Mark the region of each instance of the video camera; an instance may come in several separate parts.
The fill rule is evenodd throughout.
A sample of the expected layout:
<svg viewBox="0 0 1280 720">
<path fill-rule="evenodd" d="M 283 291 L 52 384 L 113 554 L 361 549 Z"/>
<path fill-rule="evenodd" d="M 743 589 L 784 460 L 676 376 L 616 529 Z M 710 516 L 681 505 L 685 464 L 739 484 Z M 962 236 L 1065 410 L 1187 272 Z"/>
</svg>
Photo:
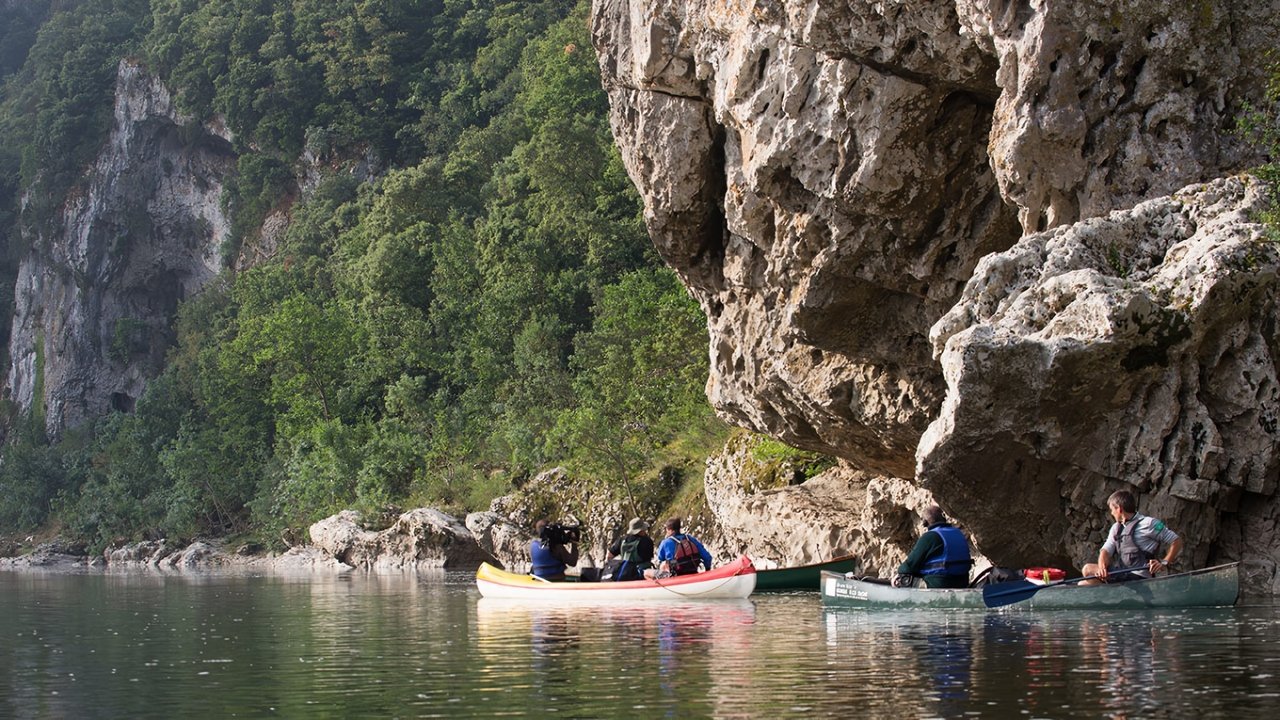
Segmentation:
<svg viewBox="0 0 1280 720">
<path fill-rule="evenodd" d="M 581 538 L 580 526 L 568 526 L 558 523 L 550 523 L 543 528 L 540 534 L 540 540 L 548 544 L 566 544 L 579 542 Z"/>
</svg>

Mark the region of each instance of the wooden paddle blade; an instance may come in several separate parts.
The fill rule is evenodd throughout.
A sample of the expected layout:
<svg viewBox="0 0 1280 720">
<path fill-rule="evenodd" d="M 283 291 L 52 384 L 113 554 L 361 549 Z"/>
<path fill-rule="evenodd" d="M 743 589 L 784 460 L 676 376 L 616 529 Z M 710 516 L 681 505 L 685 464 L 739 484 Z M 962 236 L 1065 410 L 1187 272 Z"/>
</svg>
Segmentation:
<svg viewBox="0 0 1280 720">
<path fill-rule="evenodd" d="M 986 607 L 991 608 L 999 607 L 1019 602 L 1029 598 L 1045 586 L 1023 580 L 1010 581 L 983 586 L 983 600 Z"/>
</svg>

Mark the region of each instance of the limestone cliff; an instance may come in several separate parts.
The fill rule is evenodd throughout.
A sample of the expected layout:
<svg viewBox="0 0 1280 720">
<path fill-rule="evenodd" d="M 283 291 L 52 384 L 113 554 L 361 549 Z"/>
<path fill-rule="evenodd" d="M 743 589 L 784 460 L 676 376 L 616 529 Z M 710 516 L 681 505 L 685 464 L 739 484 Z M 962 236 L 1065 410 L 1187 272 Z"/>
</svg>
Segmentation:
<svg viewBox="0 0 1280 720">
<path fill-rule="evenodd" d="M 721 415 L 797 446 L 831 453 L 869 475 L 906 479 L 935 495 L 996 562 L 1080 563 L 1100 541 L 1106 492 L 1129 484 L 1139 490 L 1147 509 L 1181 527 L 1194 563 L 1244 558 L 1253 585 L 1275 586 L 1280 547 L 1276 513 L 1275 253 L 1247 214 L 1261 202 L 1250 180 L 1234 179 L 1182 190 L 1232 174 L 1258 160 L 1231 131 L 1243 105 L 1260 96 L 1265 53 L 1280 36 L 1280 2 L 939 0 L 773 2 L 595 0 L 592 27 L 618 144 L 646 203 L 646 219 L 657 246 L 705 308 L 711 333 L 709 395 Z M 867 513 L 898 513 L 902 507 L 888 499 Z"/>
<path fill-rule="evenodd" d="M 222 180 L 235 165 L 227 131 L 181 117 L 164 85 L 137 65 L 124 60 L 118 70 L 113 130 L 80 189 L 69 196 L 58 219 L 38 230 L 30 252 L 21 262 L 16 287 L 8 391 L 23 409 L 43 405 L 47 428 L 54 434 L 115 409 L 131 410 L 147 380 L 157 373 L 173 340 L 172 322 L 179 302 L 197 291 L 218 273 L 229 224 L 221 208 Z"/>
</svg>

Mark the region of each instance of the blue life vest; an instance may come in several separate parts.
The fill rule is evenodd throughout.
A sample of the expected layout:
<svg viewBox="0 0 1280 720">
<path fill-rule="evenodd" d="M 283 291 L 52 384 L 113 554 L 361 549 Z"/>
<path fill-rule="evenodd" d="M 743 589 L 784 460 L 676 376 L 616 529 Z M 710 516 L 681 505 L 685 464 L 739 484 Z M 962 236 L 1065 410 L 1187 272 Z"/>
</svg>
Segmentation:
<svg viewBox="0 0 1280 720">
<path fill-rule="evenodd" d="M 530 545 L 530 552 L 532 564 L 532 575 L 543 578 L 556 577 L 564 574 L 567 568 L 566 564 L 555 557 L 551 552 L 549 548 L 544 546 L 540 540 L 533 540 Z"/>
<path fill-rule="evenodd" d="M 932 575 L 945 575 L 968 576 L 972 562 L 967 540 L 959 529 L 949 525 L 938 525 L 929 529 L 938 534 L 943 542 L 942 552 L 936 552 L 928 557 L 920 574 L 927 576 Z"/>
</svg>

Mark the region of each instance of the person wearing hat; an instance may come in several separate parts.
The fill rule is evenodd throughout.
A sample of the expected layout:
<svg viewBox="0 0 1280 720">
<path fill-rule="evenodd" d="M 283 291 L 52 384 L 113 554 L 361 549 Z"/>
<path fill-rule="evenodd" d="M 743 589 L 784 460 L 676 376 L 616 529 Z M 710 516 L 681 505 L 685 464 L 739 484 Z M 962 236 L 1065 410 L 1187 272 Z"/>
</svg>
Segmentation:
<svg viewBox="0 0 1280 720">
<path fill-rule="evenodd" d="M 630 521 L 625 535 L 615 540 L 609 549 L 609 557 L 617 562 L 616 569 L 611 573 L 613 581 L 637 580 L 643 578 L 643 571 L 651 567 L 654 553 L 654 542 L 648 535 L 649 524 L 637 516 Z"/>
</svg>

